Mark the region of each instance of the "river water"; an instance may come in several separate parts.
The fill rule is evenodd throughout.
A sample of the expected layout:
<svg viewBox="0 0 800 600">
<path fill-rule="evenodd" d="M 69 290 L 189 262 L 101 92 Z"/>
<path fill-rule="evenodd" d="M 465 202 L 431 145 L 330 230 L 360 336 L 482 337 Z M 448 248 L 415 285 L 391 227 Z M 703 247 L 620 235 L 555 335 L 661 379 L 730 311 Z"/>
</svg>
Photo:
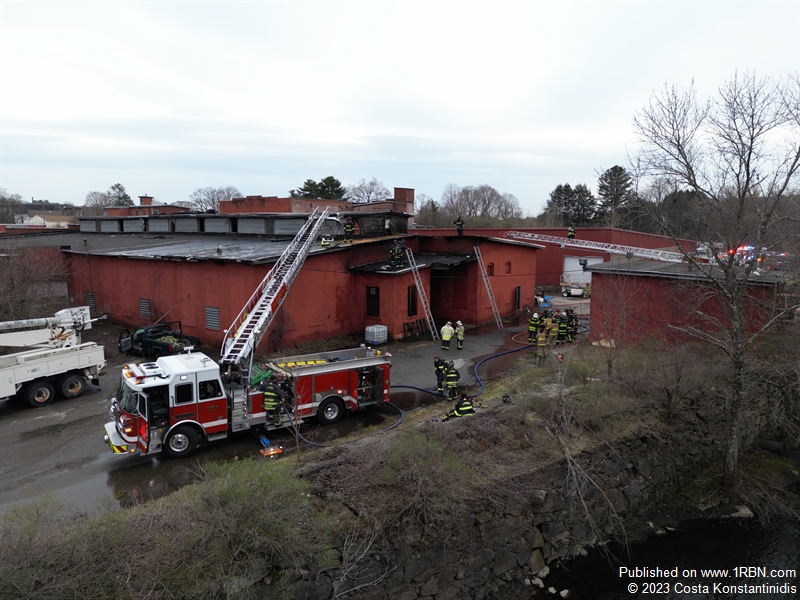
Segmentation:
<svg viewBox="0 0 800 600">
<path fill-rule="evenodd" d="M 800 521 L 782 521 L 767 529 L 759 527 L 751 520 L 698 520 L 683 521 L 675 531 L 653 536 L 645 542 L 631 547 L 629 556 L 623 547 L 613 544 L 608 546 L 613 558 L 606 557 L 599 550 L 593 550 L 588 556 L 575 559 L 552 571 L 545 581 L 545 586 L 552 586 L 558 590 L 569 589 L 577 592 L 581 599 L 613 600 L 647 598 L 694 600 L 755 600 L 800 598 Z M 650 569 L 648 576 L 630 576 L 643 574 L 635 568 Z M 657 568 L 670 573 L 662 576 L 652 571 Z M 752 567 L 743 571 L 740 567 Z"/>
</svg>

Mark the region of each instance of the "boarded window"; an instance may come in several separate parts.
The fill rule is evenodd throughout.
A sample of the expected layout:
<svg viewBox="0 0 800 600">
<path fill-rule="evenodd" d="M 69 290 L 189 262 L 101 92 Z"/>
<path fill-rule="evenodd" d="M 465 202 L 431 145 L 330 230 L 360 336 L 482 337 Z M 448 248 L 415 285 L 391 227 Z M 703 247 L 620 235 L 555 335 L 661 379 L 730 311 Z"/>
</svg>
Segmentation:
<svg viewBox="0 0 800 600">
<path fill-rule="evenodd" d="M 151 304 L 149 299 L 140 298 L 139 301 L 140 310 L 140 314 L 141 318 L 146 319 L 151 319 Z"/>
<path fill-rule="evenodd" d="M 220 311 L 219 307 L 205 306 L 205 315 L 206 327 L 207 329 L 218 330 L 220 329 Z"/>
<path fill-rule="evenodd" d="M 520 310 L 521 308 L 521 286 L 517 286 L 515 289 L 514 294 L 514 306 L 515 310 Z"/>
<path fill-rule="evenodd" d="M 511 274 L 511 263 L 512 262 L 509 261 L 505 262 L 505 274 Z"/>
<path fill-rule="evenodd" d="M 490 263 L 486 266 L 487 274 L 489 277 L 494 276 L 494 263 Z"/>
<path fill-rule="evenodd" d="M 96 310 L 96 294 L 93 292 L 86 292 L 86 305 L 90 307 L 90 309 L 95 310 Z"/>
<path fill-rule="evenodd" d="M 417 315 L 418 311 L 417 306 L 417 286 L 408 286 L 408 297 L 407 301 L 408 313 L 407 317 L 412 317 Z"/>
<path fill-rule="evenodd" d="M 367 286 L 367 298 L 366 315 L 372 317 L 380 317 L 380 291 L 378 286 Z"/>
</svg>

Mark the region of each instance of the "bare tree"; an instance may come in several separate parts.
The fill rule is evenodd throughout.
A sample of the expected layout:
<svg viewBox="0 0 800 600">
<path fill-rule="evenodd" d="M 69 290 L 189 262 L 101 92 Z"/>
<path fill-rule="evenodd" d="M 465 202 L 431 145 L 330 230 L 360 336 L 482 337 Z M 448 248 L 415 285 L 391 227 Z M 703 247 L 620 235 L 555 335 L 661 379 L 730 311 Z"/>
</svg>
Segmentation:
<svg viewBox="0 0 800 600">
<path fill-rule="evenodd" d="M 68 303 L 67 285 L 68 273 L 67 267 L 59 252 L 47 248 L 21 246 L 13 241 L 9 246 L 3 247 L 0 257 L 0 315 L 9 320 L 45 317 L 64 306 Z"/>
<path fill-rule="evenodd" d="M 8 193 L 5 188 L 0 188 L 0 223 L 8 223 L 12 224 L 16 222 L 17 215 L 23 213 L 22 197 L 18 194 L 12 193 Z"/>
<path fill-rule="evenodd" d="M 238 197 L 242 197 L 242 193 L 234 186 L 226 186 L 217 188 L 211 187 L 199 188 L 190 195 L 190 202 L 193 209 L 198 212 L 206 212 L 213 211 L 215 214 L 219 212 L 220 201 L 227 200 Z"/>
<path fill-rule="evenodd" d="M 796 194 L 800 164 L 800 77 L 796 74 L 786 82 L 739 73 L 720 87 L 715 99 L 699 102 L 692 84 L 687 90 L 668 85 L 634 116 L 634 130 L 643 144 L 636 162 L 642 175 L 668 180 L 677 187 L 695 192 L 703 220 L 704 241 L 711 249 L 718 243 L 728 252 L 714 253 L 708 265 L 686 253 L 686 259 L 724 298 L 728 315 L 725 323 L 720 322 L 715 334 L 689 327 L 683 330 L 721 349 L 728 357 L 731 369 L 730 418 L 724 469 L 724 484 L 735 487 L 741 434 L 747 351 L 752 342 L 762 333 L 785 316 L 786 311 L 778 312 L 754 333 L 746 319 L 746 304 L 753 301 L 749 293 L 749 280 L 760 264 L 756 261 L 740 261 L 734 252 L 741 244 L 751 244 L 758 250 L 783 241 L 772 237 L 783 206 Z M 662 228 L 676 240 L 677 234 L 664 219 L 660 221 Z"/>
<path fill-rule="evenodd" d="M 384 184 L 373 177 L 368 183 L 365 179 L 361 179 L 357 184 L 347 186 L 347 199 L 355 203 L 365 203 L 385 200 L 391 197 L 391 193 L 384 185 Z"/>
<path fill-rule="evenodd" d="M 86 216 L 98 216 L 103 214 L 103 208 L 110 206 L 114 204 L 111 198 L 107 193 L 98 191 L 91 191 L 86 194 L 83 214 Z"/>
</svg>

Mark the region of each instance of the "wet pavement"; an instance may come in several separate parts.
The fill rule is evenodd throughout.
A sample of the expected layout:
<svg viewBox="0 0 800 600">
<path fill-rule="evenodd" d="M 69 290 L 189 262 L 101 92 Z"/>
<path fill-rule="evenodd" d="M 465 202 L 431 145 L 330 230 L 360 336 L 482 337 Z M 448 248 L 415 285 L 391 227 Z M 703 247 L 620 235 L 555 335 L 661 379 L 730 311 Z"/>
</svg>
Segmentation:
<svg viewBox="0 0 800 600">
<path fill-rule="evenodd" d="M 198 471 L 206 463 L 256 457 L 261 446 L 254 433 L 242 433 L 212 444 L 186 459 L 181 460 L 133 455 L 114 455 L 103 440 L 103 426 L 108 416 L 109 398 L 113 395 L 125 357 L 112 359 L 100 386 L 73 400 L 57 400 L 41 409 L 29 409 L 8 401 L 0 402 L 0 516 L 15 503 L 39 498 L 49 493 L 66 502 L 79 514 L 95 514 L 103 510 L 127 507 L 163 496 L 199 478 Z M 460 389 L 476 395 L 480 390 L 474 367 L 490 356 L 523 348 L 527 339 L 524 324 L 499 330 L 492 325 L 467 331 L 463 350 L 455 349 L 455 339 L 450 350 L 441 349 L 440 343 L 429 339 L 388 343 L 376 348 L 392 355 L 392 403 L 405 412 L 437 403 L 448 404 L 447 400 L 435 394 L 436 381 L 432 366 L 434 355 L 454 362 L 461 374 Z M 303 438 L 323 445 L 366 428 L 389 427 L 397 422 L 399 415 L 392 407 L 382 406 L 349 416 L 336 425 L 321 427 L 314 420 L 300 428 Z M 480 364 L 477 376 L 486 381 L 499 379 L 513 370 L 516 357 L 526 355 L 526 349 Z M 288 453 L 296 449 L 296 439 L 290 431 L 270 433 L 270 440 L 285 447 Z"/>
</svg>

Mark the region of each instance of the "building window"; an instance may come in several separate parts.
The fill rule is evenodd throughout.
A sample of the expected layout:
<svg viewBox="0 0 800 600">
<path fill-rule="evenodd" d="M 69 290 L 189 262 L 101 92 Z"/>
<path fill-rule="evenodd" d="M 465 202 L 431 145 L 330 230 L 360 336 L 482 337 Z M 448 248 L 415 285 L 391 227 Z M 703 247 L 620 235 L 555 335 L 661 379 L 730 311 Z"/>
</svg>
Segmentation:
<svg viewBox="0 0 800 600">
<path fill-rule="evenodd" d="M 219 307 L 205 306 L 205 317 L 206 323 L 205 328 L 213 330 L 220 330 L 220 311 Z"/>
<path fill-rule="evenodd" d="M 135 216 L 138 216 L 139 215 L 139 211 L 137 210 L 135 210 Z"/>
<path fill-rule="evenodd" d="M 380 300 L 379 287 L 375 286 L 367 286 L 367 298 L 366 315 L 370 317 L 380 317 Z"/>
<path fill-rule="evenodd" d="M 494 263 L 490 263 L 486 266 L 487 274 L 489 277 L 494 276 Z"/>
<path fill-rule="evenodd" d="M 521 286 L 516 286 L 514 294 L 514 302 L 515 310 L 520 310 L 521 308 Z"/>
<path fill-rule="evenodd" d="M 139 298 L 140 312 L 140 316 L 144 319 L 151 319 L 151 303 L 149 299 Z"/>
<path fill-rule="evenodd" d="M 506 261 L 505 264 L 505 274 L 511 274 L 511 263 L 510 261 Z"/>
<path fill-rule="evenodd" d="M 417 290 L 416 286 L 408 286 L 408 297 L 407 301 L 408 311 L 408 317 L 412 317 L 418 315 L 417 302 Z"/>
<path fill-rule="evenodd" d="M 93 292 L 86 292 L 86 305 L 90 307 L 90 309 L 95 310 L 96 310 L 96 294 Z"/>
</svg>

